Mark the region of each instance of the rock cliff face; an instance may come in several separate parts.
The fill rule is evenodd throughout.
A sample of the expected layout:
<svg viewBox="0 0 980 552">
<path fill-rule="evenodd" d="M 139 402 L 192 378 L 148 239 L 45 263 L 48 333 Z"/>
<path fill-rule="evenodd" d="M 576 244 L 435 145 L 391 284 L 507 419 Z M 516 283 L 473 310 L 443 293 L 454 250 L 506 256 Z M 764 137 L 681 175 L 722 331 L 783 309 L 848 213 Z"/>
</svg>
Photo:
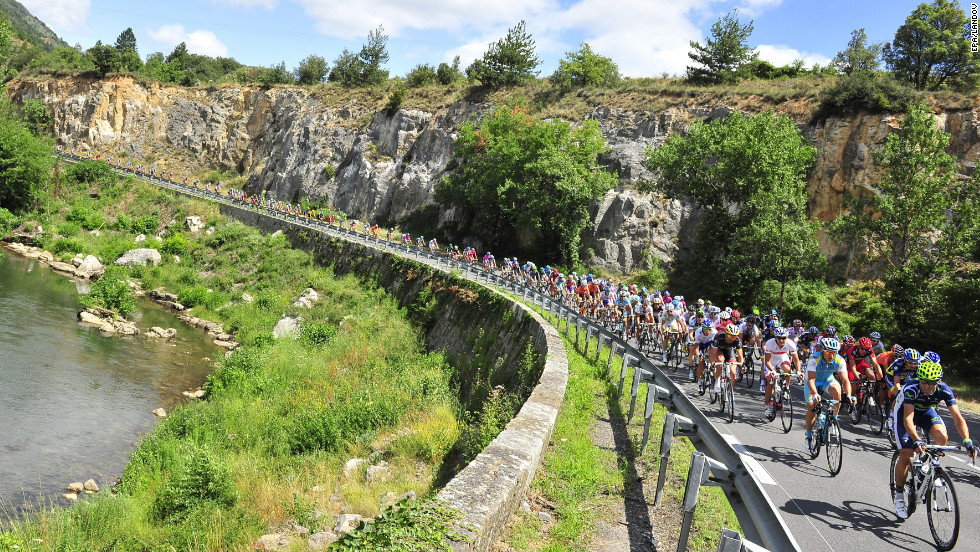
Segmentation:
<svg viewBox="0 0 980 552">
<path fill-rule="evenodd" d="M 193 156 L 186 163 L 236 170 L 247 178 L 246 190 L 293 202 L 302 197 L 324 201 L 356 217 L 381 222 L 399 221 L 432 203 L 434 185 L 451 169 L 452 142 L 461 124 L 485 111 L 490 104 L 461 101 L 431 112 L 405 108 L 389 116 L 377 108 L 378 102 L 360 99 L 322 99 L 308 88 L 176 88 L 119 79 L 100 81 L 67 79 L 15 81 L 7 86 L 14 99 L 39 98 L 51 107 L 58 142 L 81 151 L 127 152 L 132 159 L 179 172 L 181 154 Z M 586 260 L 612 271 L 625 273 L 649 267 L 652 258 L 669 260 L 689 243 L 697 223 L 697 212 L 689 206 L 651 194 L 639 194 L 632 185 L 656 178 L 642 165 L 648 147 L 659 147 L 672 133 L 685 132 L 694 121 L 725 117 L 732 109 L 718 104 L 669 107 L 659 112 L 636 112 L 597 106 L 587 117 L 598 121 L 611 149 L 602 161 L 619 173 L 620 185 L 591 207 L 592 226 L 583 242 Z M 847 118 L 832 118 L 815 125 L 799 119 L 799 127 L 820 151 L 808 183 L 810 216 L 828 222 L 839 213 L 845 194 L 873 193 L 878 176 L 871 154 L 883 146 L 889 133 L 897 131 L 901 117 L 886 115 L 858 115 Z M 980 125 L 976 109 L 941 113 L 936 123 L 952 134 L 949 151 L 960 159 L 963 174 L 971 174 L 980 155 Z M 845 253 L 824 236 L 821 243 L 827 253 Z M 455 215 L 441 212 L 444 221 Z"/>
</svg>

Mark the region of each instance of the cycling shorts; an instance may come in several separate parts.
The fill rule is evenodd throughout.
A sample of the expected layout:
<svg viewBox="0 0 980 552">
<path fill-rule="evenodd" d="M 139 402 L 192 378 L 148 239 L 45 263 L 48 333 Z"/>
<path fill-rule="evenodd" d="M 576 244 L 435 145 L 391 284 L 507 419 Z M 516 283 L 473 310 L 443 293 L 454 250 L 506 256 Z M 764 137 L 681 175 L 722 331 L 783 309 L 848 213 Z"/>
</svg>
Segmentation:
<svg viewBox="0 0 980 552">
<path fill-rule="evenodd" d="M 681 329 L 680 327 L 680 323 L 675 320 L 676 321 L 671 321 L 667 326 L 667 331 L 670 333 L 680 333 Z"/>
<path fill-rule="evenodd" d="M 855 371 L 860 375 L 866 375 L 867 370 L 871 370 L 874 377 L 877 381 L 877 375 L 874 370 L 873 366 L 866 360 L 862 360 L 855 363 Z M 851 382 L 854 382 L 856 379 L 851 371 L 849 371 L 849 378 Z"/>
<path fill-rule="evenodd" d="M 711 343 L 709 340 L 708 342 L 698 343 L 699 353 L 704 354 L 705 354 L 709 347 L 710 347 Z"/>
<path fill-rule="evenodd" d="M 818 396 L 822 395 L 824 391 L 830 388 L 830 386 L 835 385 L 839 386 L 839 383 L 831 376 L 823 381 L 818 380 L 815 382 Z M 807 382 L 804 382 L 805 396 L 805 403 L 809 404 L 812 401 L 813 397 L 811 397 L 810 388 Z"/>
<path fill-rule="evenodd" d="M 789 363 L 792 368 L 792 360 L 785 358 L 781 360 L 775 357 L 771 359 L 771 363 L 773 367 L 773 371 L 770 371 L 768 366 L 763 363 L 763 369 L 764 373 L 762 377 L 767 378 L 771 375 L 776 375 L 782 373 L 784 373 L 781 366 L 785 363 Z"/>
<path fill-rule="evenodd" d="M 917 428 L 922 428 L 926 431 L 931 431 L 932 426 L 937 425 L 946 425 L 933 407 L 923 412 L 914 412 L 913 417 L 913 422 Z M 899 411 L 898 409 L 892 413 L 894 427 L 896 428 L 895 435 L 896 445 L 901 449 L 914 449 L 915 445 L 907 431 L 904 422 L 899 419 Z M 925 441 L 925 436 L 920 433 L 919 438 Z"/>
<path fill-rule="evenodd" d="M 724 361 L 727 362 L 732 362 L 737 361 L 736 347 L 731 347 L 729 348 L 717 348 L 717 350 L 723 353 Z"/>
</svg>

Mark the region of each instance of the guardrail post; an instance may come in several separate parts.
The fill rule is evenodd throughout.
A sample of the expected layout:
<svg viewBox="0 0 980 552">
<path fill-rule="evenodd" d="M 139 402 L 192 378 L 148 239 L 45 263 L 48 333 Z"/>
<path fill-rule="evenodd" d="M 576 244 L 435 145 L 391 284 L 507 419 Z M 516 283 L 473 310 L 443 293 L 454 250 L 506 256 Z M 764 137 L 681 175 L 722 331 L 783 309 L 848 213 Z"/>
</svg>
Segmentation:
<svg viewBox="0 0 980 552">
<path fill-rule="evenodd" d="M 743 548 L 743 544 L 741 534 L 738 532 L 727 528 L 723 528 L 718 547 L 717 552 L 741 552 Z"/>
<path fill-rule="evenodd" d="M 605 340 L 606 336 L 604 336 L 601 328 L 597 328 L 597 351 L 596 355 L 595 362 L 598 363 L 600 357 L 603 344 L 604 340 Z M 609 338 L 611 339 L 611 335 Z"/>
<path fill-rule="evenodd" d="M 593 326 L 590 324 L 586 324 L 586 334 L 584 352 L 583 356 L 587 355 L 591 336 L 593 332 Z"/>
<path fill-rule="evenodd" d="M 575 335 L 575 347 L 577 348 L 579 344 L 579 339 L 581 331 L 582 325 L 583 327 L 584 321 L 579 317 L 575 317 L 576 332 Z"/>
<path fill-rule="evenodd" d="M 732 473 L 725 465 L 695 450 L 692 454 L 692 459 L 683 501 L 683 519 L 677 548 L 678 552 L 686 552 L 691 527 L 699 493 L 701 486 L 709 486 L 732 487 L 731 479 Z"/>
<path fill-rule="evenodd" d="M 669 409 L 673 409 L 673 396 L 670 391 L 647 380 L 647 395 L 644 413 L 644 429 L 641 455 L 646 453 L 653 413 L 655 404 L 661 404 Z M 679 435 L 686 435 L 692 440 L 700 440 L 695 431 L 689 431 L 675 428 L 673 432 Z M 690 425 L 694 425 L 692 421 Z"/>
<path fill-rule="evenodd" d="M 612 360 L 615 355 L 618 348 L 624 348 L 614 339 L 610 337 L 610 353 L 609 358 L 607 364 L 606 375 L 607 379 L 610 373 Z"/>
<path fill-rule="evenodd" d="M 631 361 L 638 360 L 631 355 L 626 353 L 624 348 L 623 360 L 619 382 L 617 394 L 617 399 L 621 398 L 622 392 L 627 370 L 629 365 Z"/>
<path fill-rule="evenodd" d="M 660 464 L 655 496 L 655 506 L 659 506 L 662 500 L 662 496 L 666 478 L 666 472 L 674 437 L 685 436 L 694 441 L 699 440 L 697 433 L 697 424 L 690 419 L 673 413 L 669 413 L 665 416 L 660 449 Z M 644 445 L 643 455 L 646 451 L 646 446 Z"/>
</svg>

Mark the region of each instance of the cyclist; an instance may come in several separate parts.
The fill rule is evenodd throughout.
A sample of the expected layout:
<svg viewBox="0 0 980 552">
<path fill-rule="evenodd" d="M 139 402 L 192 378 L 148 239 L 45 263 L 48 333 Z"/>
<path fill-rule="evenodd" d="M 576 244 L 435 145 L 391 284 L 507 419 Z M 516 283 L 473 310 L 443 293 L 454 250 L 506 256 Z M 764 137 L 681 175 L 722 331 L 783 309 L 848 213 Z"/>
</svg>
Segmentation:
<svg viewBox="0 0 980 552">
<path fill-rule="evenodd" d="M 883 377 L 883 373 L 874 353 L 873 344 L 871 339 L 867 337 L 862 337 L 859 341 L 846 352 L 845 358 L 847 362 L 849 370 L 849 378 L 851 382 L 859 381 L 862 377 L 872 380 L 879 380 Z"/>
<path fill-rule="evenodd" d="M 710 321 L 704 320 L 694 333 L 694 340 L 697 345 L 698 351 L 703 355 L 709 348 L 717 333 L 712 325 Z M 697 371 L 696 377 L 699 384 L 699 392 L 703 392 L 704 386 L 703 372 L 705 367 L 705 358 L 702 358 L 696 369 Z"/>
<path fill-rule="evenodd" d="M 764 369 L 766 417 L 772 416 L 774 406 L 771 402 L 772 395 L 776 378 L 779 372 L 789 375 L 791 371 L 791 365 L 800 371 L 800 361 L 798 355 L 796 343 L 789 339 L 789 332 L 787 328 L 779 327 L 774 330 L 774 337 L 765 343 L 765 371 Z"/>
<path fill-rule="evenodd" d="M 934 439 L 935 444 L 943 447 L 947 443 L 948 435 L 945 424 L 934 408 L 941 402 L 945 402 L 969 456 L 976 459 L 978 450 L 970 438 L 967 424 L 957 404 L 952 390 L 946 383 L 941 381 L 943 373 L 941 365 L 930 360 L 920 363 L 916 371 L 917 380 L 913 380 L 902 388 L 891 415 L 895 431 L 896 444 L 900 452 L 894 475 L 895 489 L 901 489 L 906 482 L 912 455 L 924 453 L 926 444 L 918 432 L 918 428 L 928 428 Z M 902 492 L 896 492 L 894 501 L 895 513 L 900 519 L 908 518 L 907 506 Z"/>
<path fill-rule="evenodd" d="M 692 382 L 697 381 L 695 377 L 695 361 L 699 347 L 699 343 L 697 338 L 698 332 L 705 324 L 704 316 L 702 312 L 698 311 L 688 319 L 688 323 L 689 333 L 688 337 L 689 367 L 689 377 Z"/>
<path fill-rule="evenodd" d="M 874 331 L 870 333 L 870 338 L 874 351 L 878 354 L 885 352 L 886 347 L 879 332 Z"/>
<path fill-rule="evenodd" d="M 661 327 L 663 332 L 669 336 L 668 343 L 679 342 L 681 335 L 686 335 L 688 330 L 683 314 L 678 312 L 672 303 L 668 303 Z M 668 346 L 665 346 L 665 350 L 663 354 L 662 360 L 665 364 L 667 361 L 667 352 Z"/>
<path fill-rule="evenodd" d="M 794 341 L 798 340 L 800 336 L 804 334 L 807 330 L 803 326 L 803 322 L 799 319 L 795 319 L 792 321 L 792 325 L 789 329 L 789 338 L 794 340 Z"/>
<path fill-rule="evenodd" d="M 807 363 L 807 381 L 805 401 L 808 406 L 805 421 L 805 451 L 810 452 L 812 444 L 812 429 L 820 396 L 824 391 L 828 391 L 834 400 L 841 401 L 842 395 L 841 384 L 848 395 L 851 395 L 849 382 L 846 375 L 847 368 L 844 360 L 838 353 L 841 346 L 839 341 L 832 337 L 825 337 L 821 343 L 821 352 L 812 354 Z M 834 407 L 834 416 L 837 417 L 840 406 L 839 402 Z M 835 374 L 839 377 L 840 383 L 834 378 Z"/>
<path fill-rule="evenodd" d="M 728 363 L 729 377 L 731 382 L 735 382 L 735 367 L 732 363 L 736 361 L 740 363 L 744 363 L 744 354 L 740 340 L 738 327 L 730 323 L 717 333 L 711 342 L 709 352 L 712 364 L 715 365 L 715 384 L 713 389 L 716 394 L 720 392 L 721 363 Z"/>
<path fill-rule="evenodd" d="M 814 341 L 816 340 L 819 331 L 815 326 L 811 326 L 808 330 L 796 339 L 797 346 L 801 357 L 808 358 L 813 348 Z"/>
<path fill-rule="evenodd" d="M 922 359 L 920 352 L 917 349 L 905 349 L 902 356 L 894 361 L 885 372 L 885 378 L 890 385 L 889 396 L 895 398 L 900 391 L 905 378 L 914 378 L 917 373 L 918 367 Z"/>
</svg>

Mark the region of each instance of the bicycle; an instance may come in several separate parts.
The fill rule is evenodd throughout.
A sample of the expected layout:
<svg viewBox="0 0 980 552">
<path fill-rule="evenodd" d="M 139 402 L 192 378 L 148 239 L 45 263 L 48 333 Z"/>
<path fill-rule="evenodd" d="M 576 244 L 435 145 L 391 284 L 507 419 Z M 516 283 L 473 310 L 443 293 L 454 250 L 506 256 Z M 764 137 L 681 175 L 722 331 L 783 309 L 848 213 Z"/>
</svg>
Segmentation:
<svg viewBox="0 0 980 552">
<path fill-rule="evenodd" d="M 665 351 L 667 360 L 665 364 L 666 366 L 670 366 L 675 373 L 681 363 L 681 355 L 679 343 L 680 337 L 680 332 L 671 331 L 668 335 Z"/>
<path fill-rule="evenodd" d="M 782 376 L 776 377 L 775 385 L 771 399 L 773 408 L 771 414 L 767 417 L 767 421 L 772 422 L 778 413 L 785 434 L 791 430 L 793 422 L 793 410 L 792 399 L 790 390 L 791 374 L 784 373 Z"/>
<path fill-rule="evenodd" d="M 849 413 L 852 423 L 859 424 L 861 420 L 862 414 L 866 416 L 871 430 L 877 434 L 881 434 L 885 425 L 885 414 L 879 401 L 877 381 L 871 380 L 864 380 L 855 396 L 855 404 Z"/>
<path fill-rule="evenodd" d="M 754 346 L 744 347 L 744 356 L 745 360 L 743 368 L 739 376 L 739 381 L 744 380 L 746 381 L 746 385 L 750 390 L 754 382 L 755 374 L 755 362 L 754 357 L 757 356 L 762 360 L 762 355 L 758 345 L 752 345 Z"/>
<path fill-rule="evenodd" d="M 725 416 L 729 424 L 734 421 L 734 387 L 729 375 L 729 366 L 733 366 L 736 370 L 743 364 L 736 362 L 712 363 L 712 367 L 722 365 L 722 373 L 719 379 L 721 391 L 718 395 L 720 399 L 719 405 L 719 409 Z"/>
<path fill-rule="evenodd" d="M 836 476 L 840 471 L 842 463 L 842 455 L 843 451 L 841 429 L 838 421 L 833 416 L 833 406 L 841 401 L 830 399 L 821 399 L 817 397 L 819 411 L 817 416 L 818 430 L 813 433 L 810 452 L 811 459 L 816 459 L 819 455 L 821 447 L 825 446 L 829 469 L 832 476 Z"/>
<path fill-rule="evenodd" d="M 948 551 L 954 547 L 958 538 L 959 526 L 959 513 L 958 502 L 952 479 L 941 465 L 939 460 L 946 451 L 963 451 L 962 445 L 949 446 L 927 445 L 925 454 L 913 456 L 906 483 L 901 490 L 904 496 L 908 515 L 911 516 L 919 503 L 929 505 L 927 516 L 931 533 L 938 549 Z M 895 450 L 890 464 L 889 487 L 893 501 L 899 491 L 893 479 L 900 452 Z"/>
</svg>

